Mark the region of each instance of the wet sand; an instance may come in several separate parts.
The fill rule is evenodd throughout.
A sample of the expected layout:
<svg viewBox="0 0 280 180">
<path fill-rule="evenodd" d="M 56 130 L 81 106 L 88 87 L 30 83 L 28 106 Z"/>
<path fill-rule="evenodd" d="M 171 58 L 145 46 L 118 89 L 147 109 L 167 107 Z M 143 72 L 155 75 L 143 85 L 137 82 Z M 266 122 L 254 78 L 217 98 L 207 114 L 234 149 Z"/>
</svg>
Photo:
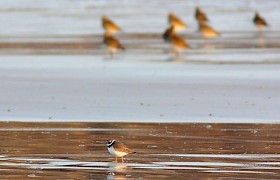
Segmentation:
<svg viewBox="0 0 280 180">
<path fill-rule="evenodd" d="M 86 179 L 125 178 L 162 178 L 167 179 L 174 178 L 179 179 L 216 178 L 252 178 L 257 179 L 270 178 L 279 179 L 279 165 L 280 125 L 229 124 L 205 124 L 145 123 L 15 123 L 9 122 L 0 124 L 0 135 L 1 139 L 0 146 L 1 153 L 0 160 L 0 179 L 27 179 L 33 177 L 43 179 L 55 178 L 66 179 Z M 106 148 L 105 141 L 111 137 L 123 142 L 138 154 L 127 155 L 124 163 L 114 163 L 114 158 L 109 155 Z"/>
<path fill-rule="evenodd" d="M 102 122 L 106 121 L 145 122 L 204 122 L 245 123 L 279 123 L 279 90 L 280 66 L 276 64 L 234 64 L 197 64 L 180 62 L 136 60 L 131 56 L 126 59 L 106 60 L 91 56 L 2 56 L 0 71 L 1 86 L 0 90 L 2 106 L 0 113 L 2 121 L 86 121 Z"/>
</svg>

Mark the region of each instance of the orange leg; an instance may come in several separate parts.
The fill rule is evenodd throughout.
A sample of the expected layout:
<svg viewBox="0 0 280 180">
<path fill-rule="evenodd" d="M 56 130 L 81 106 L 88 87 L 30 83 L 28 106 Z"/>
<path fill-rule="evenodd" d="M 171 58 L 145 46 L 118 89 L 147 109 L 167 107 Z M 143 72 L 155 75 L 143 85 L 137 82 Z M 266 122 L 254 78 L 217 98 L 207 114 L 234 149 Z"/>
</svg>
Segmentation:
<svg viewBox="0 0 280 180">
<path fill-rule="evenodd" d="M 115 161 L 117 164 L 117 155 Z"/>
<path fill-rule="evenodd" d="M 124 157 L 122 155 L 122 163 L 124 163 Z"/>
</svg>

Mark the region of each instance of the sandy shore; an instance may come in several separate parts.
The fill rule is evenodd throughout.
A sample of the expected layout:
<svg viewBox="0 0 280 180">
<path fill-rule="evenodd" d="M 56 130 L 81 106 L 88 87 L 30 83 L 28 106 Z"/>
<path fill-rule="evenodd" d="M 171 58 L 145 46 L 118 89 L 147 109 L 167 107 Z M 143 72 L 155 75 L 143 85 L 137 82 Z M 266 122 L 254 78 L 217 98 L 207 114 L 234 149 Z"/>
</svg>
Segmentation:
<svg viewBox="0 0 280 180">
<path fill-rule="evenodd" d="M 203 64 L 164 62 L 153 62 L 129 61 L 129 59 L 117 60 L 105 60 L 90 56 L 2 56 L 0 69 L 1 87 L 0 91 L 1 97 L 1 120 L 34 121 L 117 121 L 140 122 L 204 122 L 279 123 L 279 97 L 280 65 L 266 65 L 262 64 L 248 65 L 233 65 Z"/>
</svg>

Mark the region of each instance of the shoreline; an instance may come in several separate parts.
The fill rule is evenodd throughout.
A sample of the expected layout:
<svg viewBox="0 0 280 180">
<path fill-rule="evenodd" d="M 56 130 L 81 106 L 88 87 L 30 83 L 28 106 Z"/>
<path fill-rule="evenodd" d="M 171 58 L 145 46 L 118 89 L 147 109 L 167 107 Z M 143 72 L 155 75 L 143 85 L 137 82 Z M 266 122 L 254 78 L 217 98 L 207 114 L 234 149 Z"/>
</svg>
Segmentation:
<svg viewBox="0 0 280 180">
<path fill-rule="evenodd" d="M 52 123 L 50 124 L 57 123 L 98 123 L 114 123 L 135 124 L 236 124 L 234 125 L 242 124 L 246 125 L 247 124 L 252 124 L 259 125 L 257 124 L 272 125 L 279 125 L 280 123 L 280 119 L 272 119 L 274 120 L 269 119 L 264 122 L 264 119 L 250 119 L 226 118 L 218 120 L 215 120 L 214 117 L 212 119 L 208 119 L 208 120 L 202 118 L 198 118 L 190 120 L 161 120 L 155 119 L 154 121 L 150 120 L 141 120 L 143 121 L 137 120 L 118 120 L 120 119 L 112 120 L 87 120 L 83 119 L 79 120 L 77 119 L 69 120 L 53 119 L 49 120 L 43 119 L 38 119 L 34 120 L 33 118 L 15 118 L 14 120 L 1 118 L 0 123 Z"/>
</svg>

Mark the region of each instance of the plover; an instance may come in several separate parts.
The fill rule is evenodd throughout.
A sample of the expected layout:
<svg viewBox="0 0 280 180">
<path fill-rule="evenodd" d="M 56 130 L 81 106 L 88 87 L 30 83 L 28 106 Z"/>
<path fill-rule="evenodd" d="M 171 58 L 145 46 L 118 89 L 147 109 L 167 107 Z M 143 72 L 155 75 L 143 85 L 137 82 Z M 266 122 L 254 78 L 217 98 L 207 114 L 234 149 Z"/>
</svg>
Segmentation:
<svg viewBox="0 0 280 180">
<path fill-rule="evenodd" d="M 132 154 L 137 153 L 133 151 L 128 148 L 122 143 L 115 140 L 107 140 L 107 145 L 109 153 L 116 158 L 115 161 L 117 164 L 117 158 L 120 157 L 122 158 L 122 164 L 124 161 L 124 156 L 128 154 Z"/>
<path fill-rule="evenodd" d="M 122 31 L 120 27 L 110 19 L 106 16 L 103 16 L 102 19 L 102 25 L 106 32 L 110 33 L 110 34 Z"/>
<path fill-rule="evenodd" d="M 113 36 L 113 35 L 108 32 L 105 32 L 103 42 L 107 45 L 111 58 L 113 58 L 113 56 L 117 51 L 118 49 L 125 50 L 125 47 L 120 43 L 118 39 Z"/>
<path fill-rule="evenodd" d="M 170 25 L 174 27 L 174 31 L 177 32 L 188 28 L 188 26 L 179 18 L 174 14 L 172 13 L 171 12 L 168 16 L 168 21 Z"/>
<path fill-rule="evenodd" d="M 212 38 L 216 37 L 220 35 L 220 33 L 213 28 L 204 21 L 199 21 L 199 29 L 204 37 L 207 38 Z"/>
<path fill-rule="evenodd" d="M 196 6 L 195 17 L 198 21 L 208 21 L 209 20 L 207 15 L 202 11 L 201 10 L 198 6 L 197 8 Z"/>
<path fill-rule="evenodd" d="M 254 24 L 260 29 L 258 30 L 262 30 L 267 26 L 268 26 L 267 22 L 266 21 L 263 17 L 260 16 L 258 12 L 257 13 L 256 11 L 255 16 L 253 19 Z"/>
</svg>

